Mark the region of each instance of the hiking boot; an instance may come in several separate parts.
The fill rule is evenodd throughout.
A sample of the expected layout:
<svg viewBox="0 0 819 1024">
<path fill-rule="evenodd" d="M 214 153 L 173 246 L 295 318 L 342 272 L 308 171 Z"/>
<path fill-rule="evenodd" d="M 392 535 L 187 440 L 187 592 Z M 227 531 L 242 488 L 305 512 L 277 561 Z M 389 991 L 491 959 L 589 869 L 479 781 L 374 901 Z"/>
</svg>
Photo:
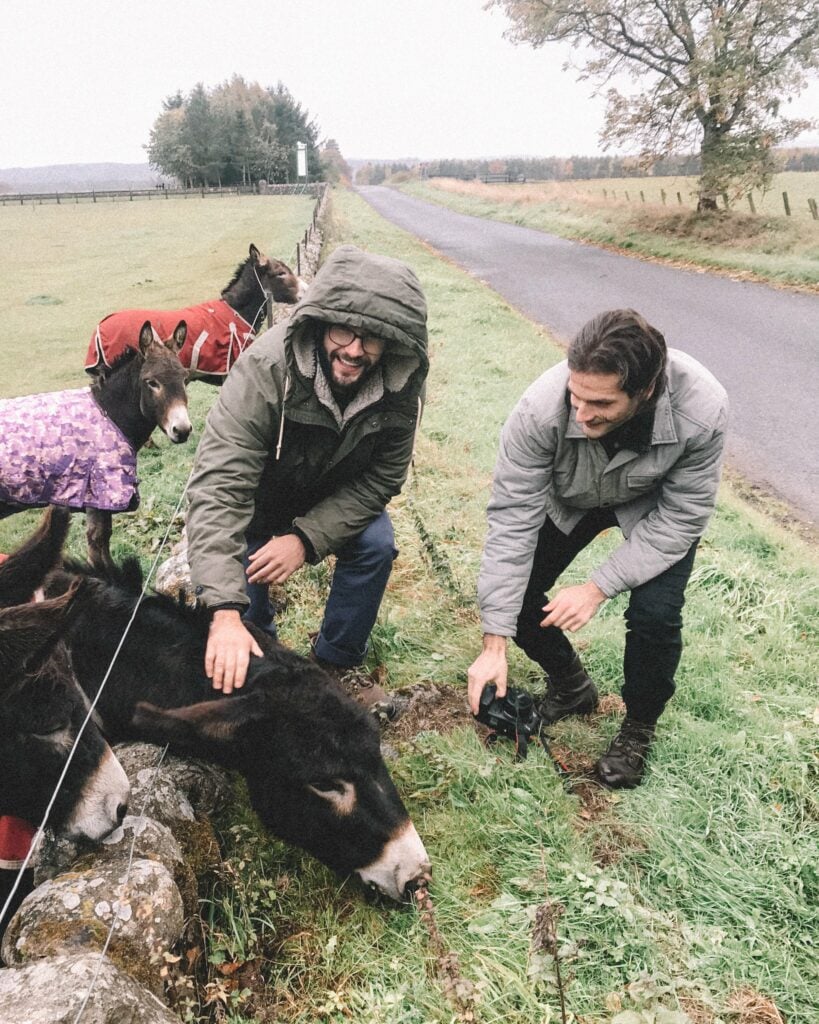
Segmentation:
<svg viewBox="0 0 819 1024">
<path fill-rule="evenodd" d="M 576 653 L 569 667 L 561 673 L 547 673 L 547 686 L 545 694 L 537 708 L 543 724 L 550 725 L 573 715 L 588 715 L 596 710 L 598 703 L 598 693 L 591 678 L 587 675 Z"/>
<path fill-rule="evenodd" d="M 367 710 L 381 723 L 395 720 L 400 712 L 399 703 L 378 684 L 371 674 L 366 673 L 362 666 L 345 667 L 326 661 L 311 651 L 308 657 L 324 671 L 344 692 Z"/>
<path fill-rule="evenodd" d="M 598 780 L 610 788 L 633 788 L 641 783 L 644 772 L 645 762 L 655 734 L 655 724 L 637 721 L 627 715 L 605 753 L 598 761 L 595 767 Z"/>
</svg>

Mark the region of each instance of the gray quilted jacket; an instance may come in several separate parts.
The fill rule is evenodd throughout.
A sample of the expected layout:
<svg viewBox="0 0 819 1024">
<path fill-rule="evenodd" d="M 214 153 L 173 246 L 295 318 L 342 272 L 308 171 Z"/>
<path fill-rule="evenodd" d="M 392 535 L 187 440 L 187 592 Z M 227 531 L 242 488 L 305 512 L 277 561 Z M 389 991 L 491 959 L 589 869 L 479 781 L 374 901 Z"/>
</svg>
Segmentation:
<svg viewBox="0 0 819 1024">
<path fill-rule="evenodd" d="M 590 576 L 607 597 L 635 588 L 679 561 L 705 530 L 716 503 L 728 415 L 726 391 L 706 368 L 684 352 L 668 349 L 667 386 L 658 399 L 649 451 L 641 454 L 624 448 L 609 459 L 601 443 L 586 439 L 566 398 L 569 370 L 565 361 L 548 370 L 526 390 L 503 428 L 488 512 L 488 532 L 478 582 L 483 631 L 493 635 L 513 636 L 530 572 L 538 534 L 547 514 L 561 531 L 568 535 L 590 508 L 612 507 L 625 539 Z"/>
</svg>

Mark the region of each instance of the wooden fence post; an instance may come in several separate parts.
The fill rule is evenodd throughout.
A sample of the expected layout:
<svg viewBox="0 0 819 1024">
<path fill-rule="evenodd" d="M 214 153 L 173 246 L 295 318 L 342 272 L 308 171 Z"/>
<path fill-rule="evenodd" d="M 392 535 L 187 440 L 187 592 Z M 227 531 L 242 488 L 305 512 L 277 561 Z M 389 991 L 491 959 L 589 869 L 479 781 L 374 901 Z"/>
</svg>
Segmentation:
<svg viewBox="0 0 819 1024">
<path fill-rule="evenodd" d="M 677 191 L 676 196 L 677 194 L 678 203 L 679 205 L 683 205 L 683 203 L 680 191 Z"/>
<path fill-rule="evenodd" d="M 639 193 L 640 194 L 641 202 L 645 204 L 645 200 L 644 191 L 641 189 Z"/>
<path fill-rule="evenodd" d="M 813 220 L 819 220 L 819 210 L 816 199 L 810 198 L 809 197 L 808 202 L 809 207 Z"/>
<path fill-rule="evenodd" d="M 629 201 L 629 194 L 627 190 L 625 190 L 625 198 L 628 203 Z"/>
<path fill-rule="evenodd" d="M 789 200 L 787 192 L 783 191 L 782 196 L 785 212 L 787 216 L 791 216 L 791 212 Z"/>
<path fill-rule="evenodd" d="M 666 203 L 666 191 L 663 189 L 661 189 L 661 197 L 662 203 L 665 207 Z"/>
<path fill-rule="evenodd" d="M 296 248 L 296 265 L 297 277 L 301 272 L 301 262 L 300 243 L 297 243 Z"/>
<path fill-rule="evenodd" d="M 752 214 L 756 214 L 755 204 L 754 201 L 753 196 L 751 192 L 747 193 L 747 198 L 751 212 Z"/>
</svg>

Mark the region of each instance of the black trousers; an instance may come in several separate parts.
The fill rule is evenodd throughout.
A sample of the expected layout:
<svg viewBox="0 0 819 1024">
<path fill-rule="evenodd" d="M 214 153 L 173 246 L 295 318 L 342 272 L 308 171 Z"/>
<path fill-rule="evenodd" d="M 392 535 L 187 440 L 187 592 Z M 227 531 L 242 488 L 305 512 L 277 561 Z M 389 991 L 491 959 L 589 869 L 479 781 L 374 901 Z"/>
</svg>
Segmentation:
<svg viewBox="0 0 819 1024">
<path fill-rule="evenodd" d="M 626 627 L 622 695 L 628 714 L 640 721 L 655 722 L 675 690 L 674 676 L 682 653 L 682 608 L 698 542 L 695 542 L 680 561 L 654 578 L 632 590 L 625 615 Z M 580 551 L 604 530 L 617 524 L 611 509 L 597 509 L 588 512 L 569 535 L 564 534 L 547 518 L 539 534 L 531 573 L 517 625 L 515 643 L 547 673 L 559 676 L 571 665 L 575 652 L 564 632 L 556 627 L 541 628 L 540 623 L 544 617 L 543 607 L 548 601 L 547 592 Z"/>
</svg>

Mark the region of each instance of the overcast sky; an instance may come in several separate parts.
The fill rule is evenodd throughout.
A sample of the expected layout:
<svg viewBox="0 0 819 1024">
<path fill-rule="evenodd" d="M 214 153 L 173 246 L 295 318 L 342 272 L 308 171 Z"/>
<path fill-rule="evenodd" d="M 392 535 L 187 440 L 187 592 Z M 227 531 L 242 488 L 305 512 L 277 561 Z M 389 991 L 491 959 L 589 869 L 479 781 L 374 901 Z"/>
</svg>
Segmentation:
<svg viewBox="0 0 819 1024">
<path fill-rule="evenodd" d="M 321 138 L 334 137 L 346 158 L 457 157 L 591 154 L 597 152 L 604 103 L 573 72 L 561 70 L 567 52 L 556 47 L 513 46 L 502 37 L 506 22 L 501 13 L 483 11 L 483 0 L 125 0 L 55 0 L 43 5 L 30 0 L 3 0 L 0 12 L 0 167 L 97 162 L 144 162 L 149 133 L 164 98 L 180 90 L 186 95 L 198 81 L 212 87 L 237 73 L 266 87 L 282 81 L 317 123 Z M 803 116 L 819 115 L 819 81 L 788 109 Z M 819 132 L 799 141 L 819 146 Z"/>
</svg>

